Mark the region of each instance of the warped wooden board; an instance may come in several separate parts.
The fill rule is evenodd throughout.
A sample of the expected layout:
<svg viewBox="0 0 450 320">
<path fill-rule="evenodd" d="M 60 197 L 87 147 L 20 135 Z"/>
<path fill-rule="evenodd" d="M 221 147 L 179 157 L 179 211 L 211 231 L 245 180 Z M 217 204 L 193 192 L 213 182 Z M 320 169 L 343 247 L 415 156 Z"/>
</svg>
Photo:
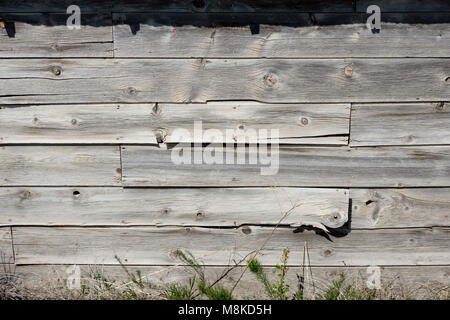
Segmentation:
<svg viewBox="0 0 450 320">
<path fill-rule="evenodd" d="M 446 0 L 430 0 L 426 1 L 416 0 L 356 0 L 356 7 L 358 12 L 366 12 L 368 6 L 373 5 L 378 5 L 382 12 L 412 12 L 417 11 L 421 12 L 432 11 L 440 12 L 445 11 L 450 11 L 450 3 Z"/>
<path fill-rule="evenodd" d="M 251 34 L 251 24 L 244 24 L 236 26 L 228 25 L 223 21 L 228 19 L 226 15 L 204 14 L 126 14 L 116 15 L 114 19 L 125 19 L 125 24 L 115 23 L 114 28 L 115 57 L 172 57 L 180 58 L 203 57 L 219 58 L 224 57 L 231 58 L 288 57 L 286 58 L 352 57 L 448 57 L 450 50 L 450 24 L 414 25 L 383 23 L 381 33 L 374 34 L 363 24 L 328 26 L 316 26 L 296 28 L 289 25 L 284 16 L 277 19 L 277 15 L 273 15 L 269 21 L 260 21 L 259 34 Z M 238 16 L 233 21 L 249 20 L 246 15 Z M 309 14 L 302 14 L 305 16 L 296 20 L 309 21 Z M 129 25 L 139 25 L 139 31 Z"/>
<path fill-rule="evenodd" d="M 255 151 L 255 147 L 226 148 L 214 150 L 214 146 L 206 149 L 184 146 L 176 146 L 167 150 L 153 146 L 123 146 L 122 153 L 123 182 L 125 186 L 275 186 L 330 187 L 411 187 L 450 186 L 450 147 L 359 148 L 337 147 L 280 147 L 278 153 L 262 149 Z M 251 164 L 250 159 L 255 159 L 256 164 Z M 242 164 L 238 164 L 238 159 L 242 159 Z M 227 163 L 227 156 L 232 160 Z"/>
<path fill-rule="evenodd" d="M 21 186 L 25 185 L 30 186 L 71 186 L 78 185 L 83 186 L 96 185 L 107 186 L 120 185 L 121 181 L 120 164 L 120 150 L 115 146 L 54 146 L 50 147 L 38 146 L 4 146 L 0 148 L 0 186 Z"/>
<path fill-rule="evenodd" d="M 128 104 L 124 105 L 113 104 L 107 105 L 98 105 L 87 104 L 83 105 L 28 105 L 9 107 L 0 107 L 0 143 L 9 144 L 24 144 L 37 143 L 42 144 L 61 143 L 88 144 L 143 143 L 151 143 L 156 144 L 156 137 L 151 128 L 150 117 L 153 104 L 143 105 Z"/>
<path fill-rule="evenodd" d="M 409 227 L 423 227 L 450 226 L 450 188 L 433 188 L 431 189 L 350 189 L 350 196 L 352 200 L 351 225 L 352 228 L 386 228 Z"/>
<path fill-rule="evenodd" d="M 286 213 L 290 213 L 280 222 L 284 225 L 295 223 L 319 223 L 331 228 L 341 227 L 348 219 L 348 190 L 329 189 L 267 188 L 161 189 L 81 188 L 40 188 L 0 188 L 0 201 L 3 205 L 0 214 L 0 225 L 9 225 L 104 226 L 123 226 L 138 225 L 175 226 L 189 225 L 196 226 L 221 226 L 230 227 L 248 224 L 257 225 L 276 225 Z"/>
<path fill-rule="evenodd" d="M 351 133 L 350 146 L 399 145 L 450 144 L 450 107 L 449 103 L 432 103 L 424 104 L 420 103 L 418 104 L 375 104 L 353 105 L 352 110 Z"/>
<path fill-rule="evenodd" d="M 277 130 L 281 143 L 291 142 L 308 143 L 308 139 L 312 139 L 312 143 L 327 144 L 347 144 L 343 141 L 348 137 L 337 137 L 338 135 L 347 136 L 349 132 L 350 105 L 344 104 L 264 104 L 252 102 L 210 102 L 206 104 L 158 104 L 151 114 L 151 124 L 152 128 L 161 130 L 166 143 L 185 142 L 213 142 L 220 143 L 242 141 L 249 141 L 252 136 L 254 141 L 267 141 L 267 139 L 276 138 L 270 130 Z M 200 131 L 204 130 L 203 135 L 199 136 L 195 133 Z M 205 130 L 213 130 L 210 135 Z M 182 134 L 185 130 L 188 134 Z M 263 137 L 265 131 L 267 137 Z"/>
<path fill-rule="evenodd" d="M 12 241 L 10 228 L 9 227 L 1 228 L 0 226 L 0 265 L 3 264 L 9 264 L 14 263 L 14 259 Z"/>
<path fill-rule="evenodd" d="M 2 18 L 15 22 L 15 33 L 14 37 L 9 37 L 5 29 L 0 29 L 1 46 L 0 47 L 0 58 L 31 57 L 113 57 L 113 44 L 111 30 L 111 16 L 103 14 L 93 15 L 82 15 L 81 25 L 81 29 L 77 29 L 71 30 L 66 26 L 66 22 L 69 15 L 63 14 L 16 14 L 12 15 L 1 15 Z"/>
<path fill-rule="evenodd" d="M 66 12 L 67 7 L 74 4 L 80 6 L 84 12 L 96 13 L 97 12 L 137 11 L 139 12 L 152 10 L 165 11 L 212 11 L 229 12 L 282 11 L 286 12 L 297 11 L 311 12 L 309 11 L 338 12 L 352 12 L 353 6 L 351 0 L 336 0 L 332 1 L 322 0 L 318 0 L 296 1 L 297 0 L 275 2 L 268 0 L 241 0 L 237 1 L 209 0 L 204 1 L 178 0 L 173 1 L 161 0 L 144 1 L 140 0 L 122 0 L 118 1 L 98 0 L 48 0 L 36 2 L 32 2 L 24 0 L 16 0 L 12 1 L 4 0 L 0 0 L 0 12 Z"/>
<path fill-rule="evenodd" d="M 82 144 L 105 143 L 138 143 L 157 144 L 157 138 L 171 143 L 180 142 L 233 142 L 248 139 L 255 134 L 267 132 L 267 137 L 263 139 L 258 134 L 258 141 L 276 138 L 269 130 L 277 130 L 280 143 L 291 144 L 289 143 L 344 145 L 348 144 L 350 105 L 339 104 L 321 105 L 262 104 L 246 102 L 218 102 L 205 104 L 124 104 L 94 105 L 90 104 L 80 105 L 30 105 L 7 107 L 0 107 L 0 142 L 5 144 L 52 143 L 69 143 Z M 206 130 L 220 130 L 220 135 L 209 136 Z M 194 131 L 194 126 L 206 131 L 197 136 Z M 190 136 L 183 133 L 188 132 Z"/>
<path fill-rule="evenodd" d="M 381 286 L 390 295 L 385 297 L 390 299 L 398 295 L 402 297 L 408 296 L 417 299 L 423 298 L 427 299 L 441 297 L 441 299 L 446 297 L 446 288 L 450 283 L 450 266 L 409 266 L 405 267 L 393 266 L 380 266 L 380 276 Z M 346 283 L 352 283 L 359 288 L 365 288 L 373 271 L 365 267 L 348 267 L 315 267 L 305 269 L 304 293 L 312 293 L 314 285 L 315 293 L 322 293 L 332 285 L 332 281 L 339 279 L 341 272 L 345 274 L 347 279 Z M 61 288 L 64 293 L 67 288 L 67 281 L 70 275 L 67 265 L 25 265 L 16 267 L 15 274 L 20 278 L 23 285 L 30 289 L 35 288 L 41 292 L 47 288 Z M 155 285 L 164 287 L 173 283 L 182 284 L 187 283 L 193 272 L 183 266 L 126 266 L 130 273 L 135 274 L 139 269 L 143 279 Z M 81 281 L 88 287 L 98 284 L 93 275 L 100 272 L 108 282 L 115 281 L 115 286 L 130 282 L 129 276 L 121 266 L 81 266 L 80 268 L 81 274 Z M 246 271 L 233 292 L 234 296 L 240 298 L 268 298 L 262 283 L 251 272 Z M 231 289 L 244 270 L 244 266 L 239 266 L 231 270 L 219 283 L 226 288 Z M 286 281 L 291 287 L 290 295 L 295 291 L 293 287 L 298 285 L 297 275 L 302 273 L 301 267 L 296 266 L 288 269 L 285 277 Z M 221 277 L 229 268 L 225 267 L 207 266 L 204 271 L 207 279 L 212 282 Z M 271 282 L 279 281 L 278 272 L 274 267 L 264 267 L 264 271 Z M 436 296 L 430 296 L 431 292 L 436 292 Z M 61 290 L 55 290 L 54 294 L 58 294 Z M 230 268 L 235 264 L 231 261 Z M 159 292 L 155 291 L 157 297 Z"/>
<path fill-rule="evenodd" d="M 165 228 L 148 227 L 114 228 L 60 228 L 38 227 L 13 227 L 15 260 L 17 264 L 119 264 L 115 257 L 119 257 L 125 264 L 168 265 L 178 264 L 177 253 L 181 250 L 187 250 L 207 265 L 227 265 L 232 259 L 239 260 L 260 247 L 271 234 L 273 229 L 268 227 L 244 227 L 236 229 L 182 228 L 169 227 Z M 450 228 L 416 229 L 398 229 L 352 230 L 348 235 L 330 240 L 311 231 L 300 233 L 294 233 L 292 228 L 277 229 L 261 251 L 259 258 L 262 264 L 273 265 L 279 263 L 282 248 L 290 248 L 290 264 L 295 265 L 300 261 L 304 242 L 308 242 L 311 266 L 374 265 L 438 265 L 449 264 L 448 244 L 450 239 Z"/>
<path fill-rule="evenodd" d="M 0 104 L 39 104 L 43 103 L 124 102 L 205 102 L 209 100 L 256 100 L 264 102 L 356 102 L 445 101 L 450 95 L 450 65 L 446 59 L 426 59 L 410 58 L 406 59 L 191 59 L 68 59 L 61 60 L 49 59 L 12 59 L 0 60 Z"/>
</svg>

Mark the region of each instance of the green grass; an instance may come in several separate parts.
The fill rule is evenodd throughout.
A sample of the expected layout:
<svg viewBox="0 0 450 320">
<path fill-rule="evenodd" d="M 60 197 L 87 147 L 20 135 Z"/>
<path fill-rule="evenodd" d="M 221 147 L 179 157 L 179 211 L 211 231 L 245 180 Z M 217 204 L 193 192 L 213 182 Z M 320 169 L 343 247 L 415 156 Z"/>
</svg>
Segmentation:
<svg viewBox="0 0 450 320">
<path fill-rule="evenodd" d="M 91 266 L 81 280 L 81 288 L 77 290 L 68 290 L 64 281 L 59 282 L 59 287 L 41 285 L 37 288 L 32 289 L 27 287 L 21 282 L 21 278 L 11 269 L 0 270 L 0 299 L 86 299 L 97 300 L 101 299 L 126 300 L 160 299 L 175 300 L 231 300 L 244 297 L 234 295 L 232 288 L 236 283 L 236 277 L 229 277 L 230 271 L 237 267 L 244 267 L 239 263 L 225 268 L 224 272 L 218 276 L 212 277 L 210 273 L 206 274 L 204 265 L 189 252 L 177 251 L 177 257 L 188 273 L 188 278 L 180 281 L 157 285 L 153 283 L 138 269 L 131 271 L 124 265 L 119 257 L 116 258 L 124 274 L 121 281 L 106 274 L 103 268 L 97 265 Z M 415 299 L 414 292 L 403 291 L 395 292 L 391 284 L 378 290 L 370 289 L 351 278 L 345 273 L 341 273 L 327 283 L 315 284 L 313 292 L 304 293 L 302 277 L 298 277 L 297 281 L 288 280 L 289 263 L 289 249 L 284 249 L 281 254 L 280 262 L 271 270 L 263 267 L 260 261 L 255 257 L 247 261 L 248 271 L 247 279 L 253 276 L 264 290 L 264 294 L 258 293 L 258 287 L 244 288 L 242 283 L 240 289 L 256 294 L 246 298 L 255 299 L 288 300 L 304 300 L 308 299 L 323 300 L 361 300 L 384 299 Z M 428 299 L 449 299 L 450 288 L 440 286 L 435 290 L 430 292 Z M 268 276 L 267 271 L 274 275 Z"/>
</svg>

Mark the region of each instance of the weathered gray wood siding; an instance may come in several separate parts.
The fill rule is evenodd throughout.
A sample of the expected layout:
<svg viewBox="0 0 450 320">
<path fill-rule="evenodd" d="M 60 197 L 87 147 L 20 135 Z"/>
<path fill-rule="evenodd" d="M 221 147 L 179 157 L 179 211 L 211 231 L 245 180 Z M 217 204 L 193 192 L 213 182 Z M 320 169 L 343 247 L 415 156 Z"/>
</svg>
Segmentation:
<svg viewBox="0 0 450 320">
<path fill-rule="evenodd" d="M 283 247 L 291 250 L 290 265 L 299 266 L 305 240 L 309 246 L 311 264 L 321 282 L 344 268 L 361 275 L 367 266 L 382 265 L 385 282 L 399 274 L 410 282 L 432 281 L 449 286 L 450 266 L 450 1 L 387 0 L 291 1 L 227 1 L 205 0 L 202 6 L 187 0 L 165 1 L 76 1 L 82 10 L 82 30 L 68 30 L 66 9 L 73 1 L 0 1 L 0 20 L 14 24 L 14 31 L 0 28 L 0 239 L 1 263 L 15 263 L 24 272 L 33 270 L 43 279 L 54 264 L 106 264 L 114 272 L 117 254 L 125 264 L 139 266 L 159 279 L 162 265 L 169 281 L 186 278 L 178 267 L 177 251 L 187 249 L 206 264 L 211 272 L 258 249 L 267 237 L 272 237 L 261 251 L 260 260 L 267 266 L 278 264 Z M 195 156 L 191 153 L 194 142 L 207 150 L 209 142 L 249 159 L 267 139 L 259 137 L 242 149 L 233 145 L 240 138 L 238 132 L 279 129 L 279 167 L 276 175 L 261 175 L 261 165 L 237 164 L 174 164 L 170 157 L 176 152 Z M 382 11 L 382 32 L 373 33 L 365 27 L 367 5 L 378 4 Z M 195 122 L 202 121 L 203 130 L 215 130 L 224 136 L 218 140 L 195 136 Z M 243 283 L 256 288 L 253 280 L 245 277 Z M 227 129 L 235 130 L 236 135 L 226 136 Z M 331 232 L 325 237 L 321 228 Z"/>
</svg>

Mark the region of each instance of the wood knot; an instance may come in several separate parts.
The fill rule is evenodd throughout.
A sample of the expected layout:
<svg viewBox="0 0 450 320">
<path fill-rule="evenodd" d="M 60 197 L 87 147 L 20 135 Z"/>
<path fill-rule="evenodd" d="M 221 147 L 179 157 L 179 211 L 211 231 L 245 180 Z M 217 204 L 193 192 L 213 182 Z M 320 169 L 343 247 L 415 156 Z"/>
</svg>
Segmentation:
<svg viewBox="0 0 450 320">
<path fill-rule="evenodd" d="M 166 141 L 167 133 L 166 131 L 162 129 L 159 129 L 155 131 L 155 135 L 156 137 L 157 143 L 164 143 Z"/>
<path fill-rule="evenodd" d="M 445 103 L 443 102 L 439 103 L 438 103 L 435 108 L 436 111 L 441 112 L 445 110 Z"/>
<path fill-rule="evenodd" d="M 58 44 L 54 43 L 50 45 L 50 48 L 55 51 L 60 51 L 60 46 Z"/>
<path fill-rule="evenodd" d="M 305 117 L 300 117 L 299 120 L 299 124 L 303 126 L 305 126 L 309 124 L 309 119 Z"/>
<path fill-rule="evenodd" d="M 31 196 L 31 192 L 27 190 L 26 190 L 20 193 L 20 199 L 22 200 L 26 200 L 30 198 Z"/>
<path fill-rule="evenodd" d="M 204 219 L 205 215 L 202 211 L 198 211 L 196 214 L 196 218 L 197 220 L 201 220 Z"/>
<path fill-rule="evenodd" d="M 77 124 L 77 120 L 76 119 L 72 119 L 71 122 L 72 125 L 76 125 Z"/>
<path fill-rule="evenodd" d="M 78 190 L 74 190 L 76 191 L 73 191 L 73 196 L 74 198 L 78 198 L 81 194 Z"/>
<path fill-rule="evenodd" d="M 344 70 L 345 76 L 348 78 L 352 77 L 353 73 L 353 69 L 351 65 L 349 65 L 345 67 Z"/>
<path fill-rule="evenodd" d="M 445 82 L 450 84 L 450 77 L 447 77 L 445 80 Z"/>
<path fill-rule="evenodd" d="M 128 87 L 127 90 L 128 94 L 133 95 L 137 93 L 137 90 L 136 89 L 132 87 Z"/>
<path fill-rule="evenodd" d="M 332 255 L 333 251 L 332 253 L 332 250 L 328 249 L 325 249 L 323 253 L 325 257 L 327 257 L 331 255 Z"/>
<path fill-rule="evenodd" d="M 241 231 L 245 234 L 250 234 L 252 232 L 250 227 L 246 226 L 242 227 Z"/>
<path fill-rule="evenodd" d="M 51 71 L 54 75 L 59 76 L 62 74 L 62 70 L 61 67 L 57 66 L 53 66 L 52 68 L 51 66 Z"/>
<path fill-rule="evenodd" d="M 175 250 L 171 250 L 169 253 L 169 255 L 172 259 L 176 259 L 180 257 L 183 253 L 182 250 L 176 249 Z"/>
<path fill-rule="evenodd" d="M 277 76 L 273 74 L 269 73 L 264 76 L 264 82 L 267 87 L 273 87 L 278 81 Z"/>
</svg>

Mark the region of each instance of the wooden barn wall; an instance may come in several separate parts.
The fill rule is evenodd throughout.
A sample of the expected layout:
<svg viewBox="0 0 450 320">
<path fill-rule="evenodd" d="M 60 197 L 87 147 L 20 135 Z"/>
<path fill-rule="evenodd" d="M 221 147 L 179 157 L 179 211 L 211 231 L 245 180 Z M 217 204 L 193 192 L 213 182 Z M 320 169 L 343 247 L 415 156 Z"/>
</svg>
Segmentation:
<svg viewBox="0 0 450 320">
<path fill-rule="evenodd" d="M 174 267 L 167 279 L 183 279 L 177 270 L 179 250 L 189 250 L 216 273 L 219 267 L 239 260 L 260 247 L 270 236 L 259 257 L 265 266 L 277 265 L 283 248 L 291 248 L 291 266 L 299 266 L 305 240 L 309 245 L 311 264 L 323 280 L 345 267 L 356 273 L 364 272 L 366 266 L 381 265 L 387 278 L 400 274 L 410 282 L 426 280 L 449 284 L 450 243 L 450 1 L 389 0 L 289 1 L 83 1 L 0 1 L 0 68 L 0 263 L 16 264 L 22 271 L 31 270 L 45 278 L 52 265 L 92 264 L 117 265 L 116 254 L 127 265 L 140 266 L 152 274 L 162 266 Z M 195 121 L 201 120 L 204 129 L 280 130 L 279 169 L 277 175 L 260 175 L 260 165 L 238 164 L 173 164 L 170 155 L 178 149 L 194 158 L 191 143 L 200 143 L 193 131 Z M 367 5 L 378 4 L 382 11 L 382 32 L 373 34 L 365 25 Z M 82 30 L 68 30 L 66 8 L 73 3 L 82 7 Z M 252 144 L 234 151 L 234 140 L 224 135 L 223 140 L 200 142 L 226 144 L 226 149 L 249 158 L 257 151 Z M 184 127 L 193 138 L 181 142 L 175 131 Z M 323 227 L 332 232 L 326 238 L 319 230 Z M 244 277 L 244 282 L 251 286 L 253 280 Z"/>
</svg>

